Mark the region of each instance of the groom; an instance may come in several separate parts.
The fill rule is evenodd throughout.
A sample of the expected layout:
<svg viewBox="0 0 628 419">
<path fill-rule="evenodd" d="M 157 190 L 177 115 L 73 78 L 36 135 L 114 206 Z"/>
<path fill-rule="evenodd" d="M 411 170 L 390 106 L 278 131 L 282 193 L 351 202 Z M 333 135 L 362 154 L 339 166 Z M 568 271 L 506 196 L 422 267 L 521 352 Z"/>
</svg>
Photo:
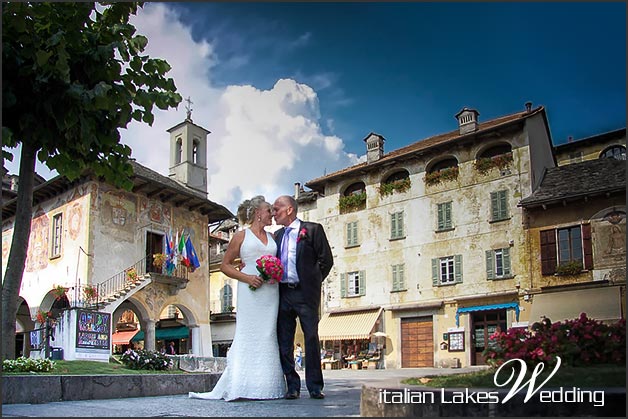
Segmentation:
<svg viewBox="0 0 628 419">
<path fill-rule="evenodd" d="M 299 318 L 305 341 L 305 367 L 306 385 L 311 398 L 322 399 L 326 396 L 322 392 L 324 385 L 320 360 L 320 350 L 318 333 L 319 311 L 322 281 L 328 276 L 333 264 L 333 259 L 331 249 L 322 226 L 318 223 L 306 222 L 297 219 L 297 202 L 293 197 L 287 195 L 278 197 L 273 206 L 273 215 L 277 224 L 285 226 L 276 233 L 277 251 L 285 270 L 284 277 L 280 283 L 280 299 L 277 326 L 277 331 L 281 362 L 287 385 L 286 399 L 296 399 L 300 396 L 301 380 L 295 369 L 293 352 L 297 315 Z"/>
</svg>

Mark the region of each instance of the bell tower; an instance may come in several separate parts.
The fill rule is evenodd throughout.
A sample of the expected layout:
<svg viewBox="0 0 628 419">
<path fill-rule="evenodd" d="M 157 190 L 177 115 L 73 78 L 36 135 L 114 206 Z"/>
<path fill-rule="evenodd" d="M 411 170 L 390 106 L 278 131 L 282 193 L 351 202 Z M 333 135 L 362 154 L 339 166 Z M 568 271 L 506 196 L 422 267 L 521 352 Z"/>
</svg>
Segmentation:
<svg viewBox="0 0 628 419">
<path fill-rule="evenodd" d="M 190 98 L 188 96 L 186 108 L 186 119 L 182 122 L 167 130 L 170 134 L 170 158 L 169 177 L 186 186 L 200 193 L 206 198 L 208 192 L 207 187 L 207 135 L 211 133 L 204 128 L 193 123 L 191 116 L 192 111 Z"/>
</svg>

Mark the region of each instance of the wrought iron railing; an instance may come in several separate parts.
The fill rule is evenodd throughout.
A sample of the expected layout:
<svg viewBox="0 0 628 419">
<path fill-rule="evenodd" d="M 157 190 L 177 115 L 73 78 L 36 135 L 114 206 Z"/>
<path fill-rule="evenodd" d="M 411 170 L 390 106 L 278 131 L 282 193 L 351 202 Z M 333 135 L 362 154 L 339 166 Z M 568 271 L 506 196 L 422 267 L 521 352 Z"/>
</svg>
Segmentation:
<svg viewBox="0 0 628 419">
<path fill-rule="evenodd" d="M 188 269 L 186 266 L 179 264 L 173 269 L 167 270 L 165 264 L 161 267 L 154 266 L 153 261 L 153 257 L 149 256 L 137 262 L 123 271 L 118 273 L 105 281 L 98 284 L 80 286 L 78 300 L 76 305 L 83 307 L 97 307 L 113 298 L 119 298 L 126 291 L 130 290 L 135 283 L 143 278 L 146 274 L 155 273 L 174 278 L 183 279 L 188 279 Z"/>
</svg>

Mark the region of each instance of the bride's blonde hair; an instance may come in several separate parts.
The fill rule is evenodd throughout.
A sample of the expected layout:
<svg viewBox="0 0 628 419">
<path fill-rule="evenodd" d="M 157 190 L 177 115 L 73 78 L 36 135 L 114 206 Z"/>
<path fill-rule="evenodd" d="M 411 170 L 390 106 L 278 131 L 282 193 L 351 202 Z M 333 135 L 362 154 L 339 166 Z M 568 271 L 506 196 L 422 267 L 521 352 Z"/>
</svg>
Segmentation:
<svg viewBox="0 0 628 419">
<path fill-rule="evenodd" d="M 259 195 L 247 200 L 243 201 L 238 207 L 237 214 L 240 224 L 245 224 L 249 225 L 253 222 L 253 218 L 256 210 L 264 204 L 270 205 L 270 203 L 266 202 L 264 196 Z"/>
</svg>

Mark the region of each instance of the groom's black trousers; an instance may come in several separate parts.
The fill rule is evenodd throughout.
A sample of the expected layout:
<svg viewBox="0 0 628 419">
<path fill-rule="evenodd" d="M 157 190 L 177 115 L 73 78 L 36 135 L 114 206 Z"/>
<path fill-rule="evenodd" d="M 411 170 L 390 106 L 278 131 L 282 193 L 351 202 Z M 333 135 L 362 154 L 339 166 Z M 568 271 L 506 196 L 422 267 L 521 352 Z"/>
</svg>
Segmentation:
<svg viewBox="0 0 628 419">
<path fill-rule="evenodd" d="M 279 283 L 280 289 L 280 299 L 277 326 L 277 332 L 282 369 L 285 375 L 288 391 L 295 391 L 300 392 L 301 385 L 300 376 L 295 370 L 294 359 L 294 340 L 296 329 L 296 316 L 299 318 L 305 341 L 305 369 L 306 385 L 309 392 L 322 391 L 324 386 L 320 358 L 320 346 L 318 332 L 319 313 L 318 304 L 314 305 L 312 296 L 307 295 L 300 286 L 289 288 L 287 284 Z"/>
</svg>

